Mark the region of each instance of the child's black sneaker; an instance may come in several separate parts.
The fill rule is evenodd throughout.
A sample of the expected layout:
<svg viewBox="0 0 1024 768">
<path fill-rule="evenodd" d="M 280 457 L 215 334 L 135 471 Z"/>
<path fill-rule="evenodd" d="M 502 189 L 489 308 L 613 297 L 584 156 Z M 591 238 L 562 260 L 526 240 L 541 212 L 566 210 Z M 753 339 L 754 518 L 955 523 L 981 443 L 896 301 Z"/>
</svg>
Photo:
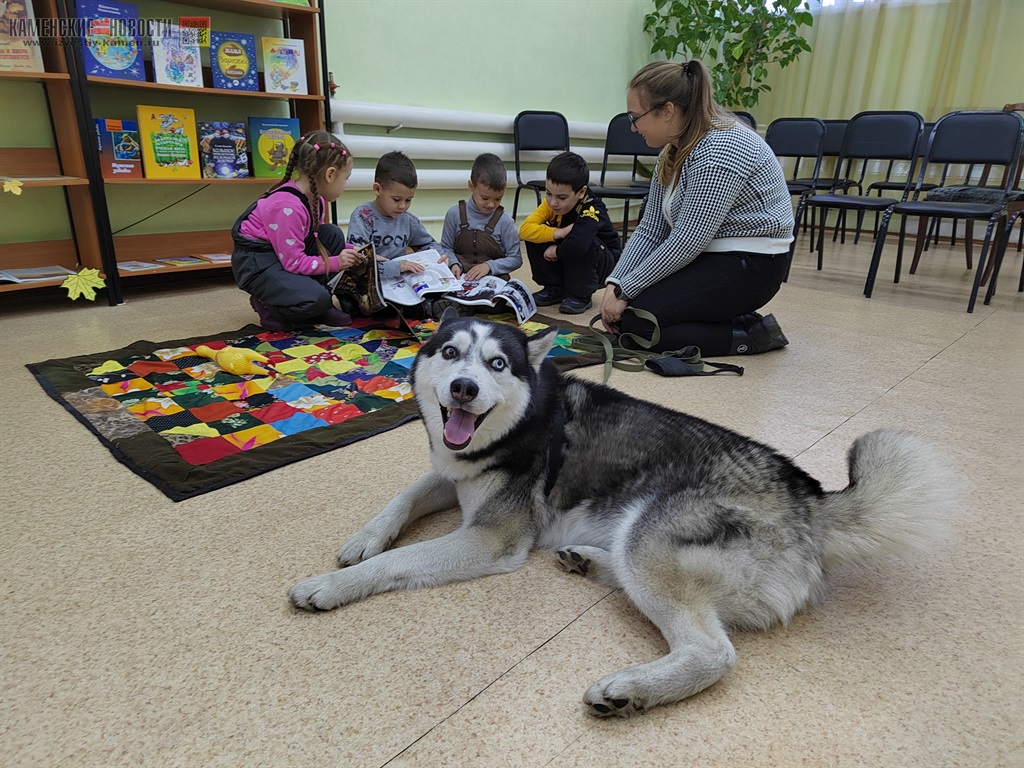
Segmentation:
<svg viewBox="0 0 1024 768">
<path fill-rule="evenodd" d="M 561 303 L 565 297 L 564 291 L 560 287 L 550 286 L 532 294 L 537 306 L 551 306 Z"/>
<path fill-rule="evenodd" d="M 582 298 L 567 296 L 561 303 L 559 307 L 559 311 L 564 314 L 581 314 L 592 307 L 594 302 L 589 298 Z"/>
</svg>

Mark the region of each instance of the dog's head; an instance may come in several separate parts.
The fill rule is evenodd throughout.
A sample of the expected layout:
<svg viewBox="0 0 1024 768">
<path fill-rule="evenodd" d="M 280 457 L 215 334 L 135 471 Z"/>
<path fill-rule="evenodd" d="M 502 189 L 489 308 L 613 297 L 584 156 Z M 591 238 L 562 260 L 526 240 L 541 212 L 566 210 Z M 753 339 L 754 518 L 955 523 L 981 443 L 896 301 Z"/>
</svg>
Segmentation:
<svg viewBox="0 0 1024 768">
<path fill-rule="evenodd" d="M 551 329 L 529 338 L 518 329 L 506 324 L 472 318 L 461 318 L 450 308 L 443 314 L 438 329 L 418 353 L 412 372 L 412 382 L 418 405 L 433 447 L 437 449 L 440 441 L 449 451 L 480 450 L 508 433 L 526 413 L 540 368 L 555 339 L 556 331 Z"/>
</svg>

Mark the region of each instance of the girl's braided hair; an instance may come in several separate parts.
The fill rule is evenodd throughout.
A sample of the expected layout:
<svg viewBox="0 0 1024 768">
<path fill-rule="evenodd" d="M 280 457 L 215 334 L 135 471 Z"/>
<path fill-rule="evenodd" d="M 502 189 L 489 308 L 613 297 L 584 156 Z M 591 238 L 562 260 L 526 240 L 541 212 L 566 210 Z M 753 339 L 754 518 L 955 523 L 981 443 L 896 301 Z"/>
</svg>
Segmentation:
<svg viewBox="0 0 1024 768">
<path fill-rule="evenodd" d="M 344 169 L 352 160 L 351 153 L 337 137 L 327 131 L 314 131 L 302 137 L 292 148 L 283 178 L 268 190 L 268 195 L 293 178 L 296 173 L 305 174 L 309 180 L 311 196 L 308 202 L 312 232 L 316 232 L 320 223 L 322 214 L 319 193 L 316 185 L 318 177 L 328 168 Z"/>
</svg>

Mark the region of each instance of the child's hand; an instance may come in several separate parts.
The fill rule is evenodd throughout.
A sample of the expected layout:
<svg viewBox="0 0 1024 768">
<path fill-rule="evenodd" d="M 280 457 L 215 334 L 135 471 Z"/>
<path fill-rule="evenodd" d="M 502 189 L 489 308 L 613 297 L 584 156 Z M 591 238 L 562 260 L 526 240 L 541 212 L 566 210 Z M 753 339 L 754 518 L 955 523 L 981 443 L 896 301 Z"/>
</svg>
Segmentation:
<svg viewBox="0 0 1024 768">
<path fill-rule="evenodd" d="M 466 280 L 479 280 L 491 273 L 488 261 L 475 265 L 466 272 Z"/>
<path fill-rule="evenodd" d="M 451 271 L 456 278 L 460 278 L 463 272 L 461 264 L 457 263 L 450 264 Z"/>
<path fill-rule="evenodd" d="M 426 269 L 423 265 L 413 261 L 406 260 L 402 260 L 400 264 L 400 273 L 409 273 L 414 274 L 422 272 Z"/>
<path fill-rule="evenodd" d="M 553 244 L 546 248 L 543 254 L 543 259 L 554 262 L 558 260 L 557 250 L 557 246 Z"/>
<path fill-rule="evenodd" d="M 554 239 L 563 239 L 569 235 L 574 227 L 574 223 L 573 223 L 563 227 L 555 229 L 554 234 Z"/>
<path fill-rule="evenodd" d="M 357 264 L 360 259 L 360 255 L 357 250 L 350 248 L 345 248 L 338 256 L 339 269 L 342 270 L 347 269 Z"/>
</svg>

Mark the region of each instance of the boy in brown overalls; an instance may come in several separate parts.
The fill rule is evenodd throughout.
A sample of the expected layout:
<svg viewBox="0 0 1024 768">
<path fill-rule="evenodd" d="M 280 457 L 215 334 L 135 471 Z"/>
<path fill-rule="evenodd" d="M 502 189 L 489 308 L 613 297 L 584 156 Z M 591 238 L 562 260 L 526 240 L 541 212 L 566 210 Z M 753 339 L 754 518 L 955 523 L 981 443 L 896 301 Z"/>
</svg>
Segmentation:
<svg viewBox="0 0 1024 768">
<path fill-rule="evenodd" d="M 499 157 L 489 152 L 477 157 L 473 164 L 468 185 L 471 195 L 469 200 L 463 200 L 449 210 L 445 218 L 441 242 L 443 248 L 456 254 L 459 263 L 450 265 L 454 274 L 467 280 L 477 280 L 489 274 L 508 280 L 510 273 L 522 266 L 519 232 L 514 222 L 500 204 L 507 185 L 507 169 Z"/>
</svg>

